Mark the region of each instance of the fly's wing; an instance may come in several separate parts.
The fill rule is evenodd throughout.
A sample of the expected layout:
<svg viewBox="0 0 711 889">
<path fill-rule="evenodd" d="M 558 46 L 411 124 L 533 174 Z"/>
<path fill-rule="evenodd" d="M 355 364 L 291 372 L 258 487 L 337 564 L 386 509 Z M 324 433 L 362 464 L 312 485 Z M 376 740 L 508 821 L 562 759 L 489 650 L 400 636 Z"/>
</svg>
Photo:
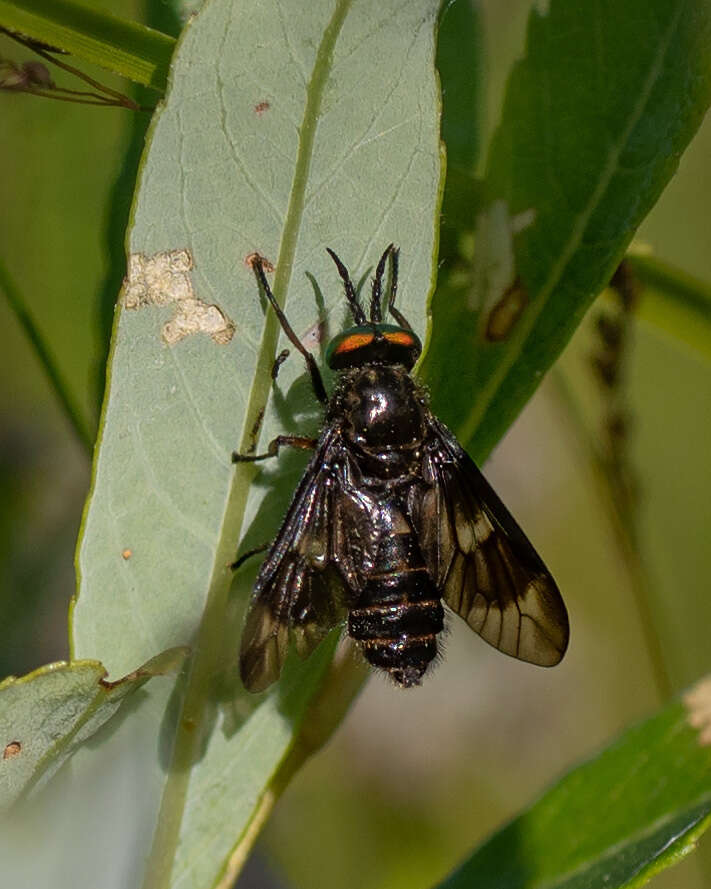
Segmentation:
<svg viewBox="0 0 711 889">
<path fill-rule="evenodd" d="M 278 678 L 292 638 L 301 657 L 308 656 L 331 628 L 342 620 L 347 603 L 361 586 L 362 542 L 369 535 L 360 533 L 368 517 L 342 483 L 350 465 L 350 457 L 337 432 L 330 431 L 322 440 L 298 487 L 281 528 L 258 574 L 242 637 L 240 656 L 241 679 L 246 688 L 254 692 L 262 691 Z"/>
<path fill-rule="evenodd" d="M 516 658 L 543 666 L 553 666 L 561 660 L 568 645 L 569 629 L 567 612 L 555 582 L 531 544 L 474 463 L 447 428 L 432 416 L 423 462 L 423 482 L 410 491 L 408 506 L 426 563 L 445 602 L 491 645 Z"/>
</svg>

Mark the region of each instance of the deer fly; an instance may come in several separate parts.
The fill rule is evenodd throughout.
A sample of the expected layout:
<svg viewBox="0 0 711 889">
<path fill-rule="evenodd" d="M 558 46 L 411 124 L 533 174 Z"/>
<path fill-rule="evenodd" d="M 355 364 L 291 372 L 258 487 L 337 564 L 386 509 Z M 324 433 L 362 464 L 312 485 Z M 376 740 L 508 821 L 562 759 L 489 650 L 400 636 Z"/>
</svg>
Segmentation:
<svg viewBox="0 0 711 889">
<path fill-rule="evenodd" d="M 334 338 L 326 350 L 326 362 L 338 377 L 329 397 L 313 355 L 302 345 L 275 299 L 265 275 L 265 260 L 254 253 L 250 260 L 259 283 L 289 340 L 304 357 L 316 397 L 324 405 L 325 417 L 319 437 L 278 436 L 263 454 L 232 454 L 233 461 L 254 461 L 276 456 L 282 446 L 314 449 L 314 454 L 300 482 L 281 527 L 258 574 L 243 633 L 240 657 L 241 678 L 247 690 L 261 692 L 278 678 L 291 640 L 302 657 L 309 656 L 330 629 L 347 620 L 347 634 L 357 642 L 369 664 L 387 673 L 398 686 L 417 686 L 438 654 L 438 639 L 444 627 L 443 601 L 490 645 L 509 655 L 544 667 L 558 664 L 567 649 L 569 632 L 567 611 L 554 580 L 521 529 L 450 430 L 429 409 L 427 391 L 409 374 L 422 350 L 419 339 L 396 305 L 399 251 L 391 243 L 380 258 L 372 283 L 368 319 L 345 265 L 330 248 L 355 325 Z M 384 272 L 390 261 L 390 282 L 387 297 L 382 298 Z M 396 323 L 383 323 L 385 308 Z"/>
</svg>

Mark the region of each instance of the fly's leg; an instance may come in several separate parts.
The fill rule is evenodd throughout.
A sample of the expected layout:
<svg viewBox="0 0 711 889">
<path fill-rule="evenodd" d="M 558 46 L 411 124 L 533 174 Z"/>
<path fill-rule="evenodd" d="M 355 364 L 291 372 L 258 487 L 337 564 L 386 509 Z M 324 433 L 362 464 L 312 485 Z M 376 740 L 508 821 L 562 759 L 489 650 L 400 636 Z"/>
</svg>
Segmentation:
<svg viewBox="0 0 711 889">
<path fill-rule="evenodd" d="M 232 453 L 232 463 L 247 462 L 255 462 L 278 456 L 279 450 L 282 446 L 287 446 L 305 450 L 314 450 L 317 444 L 317 439 L 302 436 L 280 435 L 271 441 L 266 452 L 259 454 L 241 454 L 237 452 Z"/>
<path fill-rule="evenodd" d="M 391 267 L 392 271 L 390 291 L 388 301 L 388 311 L 405 330 L 412 331 L 412 327 L 404 316 L 394 305 L 397 293 L 399 262 L 399 249 L 391 245 Z"/>
<path fill-rule="evenodd" d="M 238 570 L 238 568 L 253 556 L 264 552 L 269 549 L 270 543 L 266 543 L 253 548 L 245 552 L 229 565 L 229 567 L 233 572 Z"/>
<path fill-rule="evenodd" d="M 381 302 L 382 279 L 385 269 L 385 265 L 389 256 L 394 255 L 395 249 L 394 244 L 391 243 L 386 249 L 382 255 L 377 266 L 373 281 L 372 288 L 370 311 L 370 320 L 374 323 L 378 324 L 382 321 Z"/>
<path fill-rule="evenodd" d="M 272 367 L 271 374 L 272 381 L 276 381 L 282 364 L 284 363 L 289 356 L 290 353 L 288 349 L 284 349 L 276 358 Z"/>
<path fill-rule="evenodd" d="M 302 355 L 306 363 L 311 379 L 313 390 L 318 400 L 325 405 L 328 401 L 328 396 L 317 364 L 313 356 L 303 345 L 291 327 L 284 313 L 273 295 L 264 270 L 262 257 L 257 254 L 253 254 L 250 261 L 259 283 L 276 314 L 282 328 L 287 337 Z M 280 361 L 281 355 L 276 359 L 280 366 L 284 359 Z"/>
<path fill-rule="evenodd" d="M 295 334 L 273 294 L 265 274 L 263 258 L 255 253 L 249 260 L 264 293 L 275 312 L 284 332 L 304 358 L 311 377 L 312 385 L 317 398 L 325 404 L 329 401 L 320 372 L 314 358 L 306 349 Z M 232 462 L 254 462 L 277 456 L 281 446 L 289 446 L 302 449 L 314 449 L 317 443 L 316 439 L 300 436 L 280 435 L 271 441 L 266 452 L 262 454 L 253 453 L 241 454 L 237 452 L 232 452 Z M 285 349 L 276 357 L 271 373 L 272 379 L 276 380 L 281 366 L 289 355 L 289 350 Z M 255 441 L 263 416 L 263 411 L 261 411 L 252 431 L 252 437 Z"/>
<path fill-rule="evenodd" d="M 356 325 L 361 325 L 367 322 L 365 314 L 362 307 L 359 302 L 355 289 L 347 269 L 341 260 L 333 250 L 325 248 L 333 260 L 344 285 L 346 299 L 350 307 Z"/>
<path fill-rule="evenodd" d="M 246 453 L 254 453 L 256 449 L 258 438 L 265 412 L 263 408 L 262 408 L 255 419 L 250 435 L 250 439 L 251 443 Z"/>
</svg>

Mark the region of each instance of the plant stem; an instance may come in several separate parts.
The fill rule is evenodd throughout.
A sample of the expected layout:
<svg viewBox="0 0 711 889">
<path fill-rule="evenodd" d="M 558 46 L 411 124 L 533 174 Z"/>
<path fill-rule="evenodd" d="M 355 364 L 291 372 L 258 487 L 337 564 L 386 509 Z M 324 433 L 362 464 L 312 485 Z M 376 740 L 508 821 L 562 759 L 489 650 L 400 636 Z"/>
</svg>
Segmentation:
<svg viewBox="0 0 711 889">
<path fill-rule="evenodd" d="M 59 94 L 81 97 L 88 97 L 84 104 L 102 104 L 123 107 L 136 111 L 142 109 L 136 102 L 119 91 L 102 84 L 79 69 L 59 59 L 56 55 L 45 50 L 22 37 L 0 28 L 6 36 L 30 50 L 47 62 L 74 76 L 93 88 L 97 92 L 84 92 L 62 87 L 51 86 L 44 89 L 35 89 L 29 88 L 24 91 L 36 95 L 57 98 L 62 98 Z M 65 98 L 64 101 L 82 101 L 79 99 Z"/>
<path fill-rule="evenodd" d="M 703 316 L 707 323 L 711 323 L 711 286 L 664 261 L 656 257 L 640 255 L 630 252 L 625 258 L 638 280 L 645 286 L 662 292 L 695 313 Z"/>
<path fill-rule="evenodd" d="M 165 91 L 171 57 L 176 42 L 174 38 L 157 30 L 118 17 L 77 0 L 34 0 L 21 3 L 16 0 L 0 0 L 0 20 L 4 29 L 61 49 L 86 62 L 100 66 L 133 81 L 150 87 L 161 93 Z"/>
<path fill-rule="evenodd" d="M 598 490 L 606 502 L 620 548 L 628 570 L 634 600 L 651 665 L 656 690 L 661 701 L 669 700 L 673 692 L 673 687 L 666 665 L 653 613 L 649 605 L 649 593 L 651 585 L 646 568 L 640 554 L 637 526 L 634 509 L 623 486 L 618 483 L 609 461 L 605 460 L 588 431 L 573 393 L 563 373 L 557 369 L 553 375 L 560 399 L 571 428 L 582 447 L 587 453 L 598 483 Z"/>
<path fill-rule="evenodd" d="M 364 659 L 355 657 L 350 640 L 345 640 L 333 660 L 317 694 L 311 701 L 294 744 L 266 789 L 250 823 L 231 854 L 225 870 L 215 889 L 230 889 L 245 863 L 263 826 L 284 790 L 307 759 L 325 745 L 342 721 L 353 702 L 362 689 L 369 672 Z"/>
</svg>

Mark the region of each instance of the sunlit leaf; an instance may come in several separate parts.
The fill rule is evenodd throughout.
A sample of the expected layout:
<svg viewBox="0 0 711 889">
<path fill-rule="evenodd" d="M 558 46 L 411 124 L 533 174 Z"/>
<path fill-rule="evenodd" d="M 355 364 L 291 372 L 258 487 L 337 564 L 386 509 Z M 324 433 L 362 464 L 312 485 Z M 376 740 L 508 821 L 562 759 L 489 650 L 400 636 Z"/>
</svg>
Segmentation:
<svg viewBox="0 0 711 889">
<path fill-rule="evenodd" d="M 121 299 L 92 494 L 85 518 L 79 561 L 81 581 L 72 624 L 74 657 L 100 656 L 114 676 L 166 645 L 189 643 L 196 652 L 185 687 L 177 687 L 161 736 L 170 752 L 167 762 L 156 761 L 163 796 L 145 885 L 207 886 L 213 883 L 261 805 L 327 667 L 335 639 L 329 640 L 307 663 L 289 662 L 280 686 L 259 699 L 244 693 L 236 677 L 234 658 L 254 564 L 241 573 L 232 594 L 230 565 L 242 535 L 250 546 L 274 535 L 303 463 L 289 456 L 262 470 L 231 464 L 231 450 L 252 447 L 255 424 L 263 413 L 261 446 L 277 433 L 313 429 L 319 422 L 301 360 L 289 358 L 273 388 L 269 370 L 283 342 L 273 313 L 266 313 L 246 257 L 256 250 L 276 266 L 272 284 L 297 333 L 319 348 L 346 320 L 341 282 L 324 248 L 335 248 L 358 281 L 367 276 L 390 241 L 401 245 L 400 305 L 418 332 L 425 333 L 428 295 L 431 289 L 440 184 L 439 99 L 433 61 L 437 2 L 403 3 L 395 12 L 374 2 L 238 3 L 210 2 L 188 26 L 180 43 L 167 101 L 152 130 L 129 237 L 129 280 Z"/>
<path fill-rule="evenodd" d="M 578 889 L 614 889 L 642 885 L 652 875 L 692 851 L 695 838 L 708 827 L 711 810 L 711 747 L 700 744 L 700 733 L 689 725 L 689 714 L 682 703 L 676 702 L 645 722 L 625 733 L 604 752 L 569 773 L 528 810 L 484 843 L 456 872 L 441 884 L 440 889 Z M 705 706 L 697 694 L 687 699 L 697 722 L 699 705 L 708 712 L 708 688 L 699 690 L 706 702 Z"/>
<path fill-rule="evenodd" d="M 168 672 L 175 672 L 184 659 L 185 650 L 176 649 L 158 656 L 131 674 L 114 682 L 106 681 L 106 671 L 100 663 L 89 661 L 51 664 L 20 678 L 11 677 L 0 683 L 0 810 L 6 809 L 21 796 L 45 783 L 81 745 L 112 717 L 126 696 L 135 692 L 151 677 Z"/>
</svg>

